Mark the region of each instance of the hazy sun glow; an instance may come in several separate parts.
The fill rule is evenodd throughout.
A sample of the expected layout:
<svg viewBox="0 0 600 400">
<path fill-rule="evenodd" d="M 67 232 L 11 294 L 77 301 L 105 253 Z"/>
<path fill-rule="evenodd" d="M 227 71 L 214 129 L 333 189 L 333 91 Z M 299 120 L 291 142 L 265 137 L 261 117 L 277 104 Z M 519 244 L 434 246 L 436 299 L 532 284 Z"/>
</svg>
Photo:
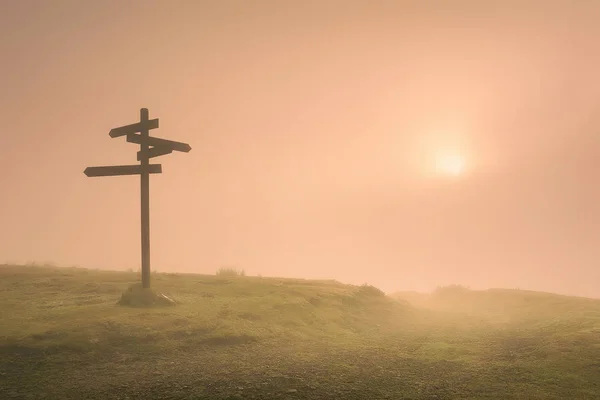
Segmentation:
<svg viewBox="0 0 600 400">
<path fill-rule="evenodd" d="M 463 155 L 457 154 L 442 154 L 437 157 L 436 162 L 436 168 L 439 173 L 446 175 L 455 176 L 459 176 L 463 174 L 465 170 L 466 166 L 466 161 Z"/>
<path fill-rule="evenodd" d="M 436 179 L 441 177 L 448 178 L 462 178 L 475 167 L 478 161 L 471 144 L 469 124 L 462 120 L 468 120 L 467 116 L 462 117 L 464 113 L 456 112 L 456 116 L 452 118 L 429 118 L 439 120 L 432 124 L 425 124 L 416 128 L 419 132 L 415 137 L 411 157 L 415 167 L 420 176 Z"/>
</svg>

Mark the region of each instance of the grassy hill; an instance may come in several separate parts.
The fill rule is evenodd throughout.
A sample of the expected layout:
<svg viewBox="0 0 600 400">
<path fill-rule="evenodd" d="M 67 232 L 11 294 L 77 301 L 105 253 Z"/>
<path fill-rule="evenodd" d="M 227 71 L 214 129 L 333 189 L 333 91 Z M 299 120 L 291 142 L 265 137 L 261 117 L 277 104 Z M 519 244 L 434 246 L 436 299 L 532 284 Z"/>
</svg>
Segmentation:
<svg viewBox="0 0 600 400">
<path fill-rule="evenodd" d="M 135 273 L 98 271 L 70 268 L 0 266 L 0 399 L 312 399 L 600 399 L 600 301 L 524 291 L 492 291 L 440 290 L 430 295 L 400 294 L 386 296 L 374 287 L 344 285 L 333 281 L 171 274 L 153 274 L 153 288 L 170 295 L 181 303 L 171 308 L 130 308 L 115 305 L 121 294 L 140 277 Z"/>
<path fill-rule="evenodd" d="M 581 322 L 587 325 L 593 331 L 594 327 L 598 328 L 597 322 L 600 318 L 600 299 L 595 299 L 524 290 L 498 289 L 492 289 L 477 291 L 455 285 L 439 288 L 430 294 L 411 292 L 399 292 L 389 295 L 393 298 L 405 301 L 417 307 L 451 313 L 480 317 L 491 323 L 523 326 L 527 324 L 542 326 L 558 322 L 576 324 Z"/>
</svg>

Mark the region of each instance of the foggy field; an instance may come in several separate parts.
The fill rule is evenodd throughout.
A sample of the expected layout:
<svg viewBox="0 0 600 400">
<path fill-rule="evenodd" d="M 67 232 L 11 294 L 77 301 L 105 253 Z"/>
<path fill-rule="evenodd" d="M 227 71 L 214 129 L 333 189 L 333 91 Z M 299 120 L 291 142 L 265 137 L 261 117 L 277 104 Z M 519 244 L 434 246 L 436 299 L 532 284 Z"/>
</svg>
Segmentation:
<svg viewBox="0 0 600 400">
<path fill-rule="evenodd" d="M 372 287 L 350 286 L 333 282 L 251 277 L 231 278 L 201 275 L 152 274 L 155 289 L 171 295 L 181 303 L 172 308 L 141 309 L 116 306 L 121 294 L 140 277 L 136 273 L 99 271 L 69 268 L 0 266 L 0 399 L 438 399 L 600 399 L 600 300 L 509 290 L 472 291 L 450 287 L 431 294 L 397 293 L 388 297 Z"/>
</svg>

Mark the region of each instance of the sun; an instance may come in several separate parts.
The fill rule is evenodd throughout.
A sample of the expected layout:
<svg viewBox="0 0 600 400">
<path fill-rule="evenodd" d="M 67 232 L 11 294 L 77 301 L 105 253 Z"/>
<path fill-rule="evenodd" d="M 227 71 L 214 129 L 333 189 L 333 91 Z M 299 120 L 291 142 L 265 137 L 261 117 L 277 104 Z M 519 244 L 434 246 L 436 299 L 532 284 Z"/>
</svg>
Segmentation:
<svg viewBox="0 0 600 400">
<path fill-rule="evenodd" d="M 436 169 L 438 173 L 443 175 L 457 177 L 463 175 L 465 171 L 466 167 L 466 160 L 464 156 L 460 154 L 439 154 L 436 158 Z"/>
<path fill-rule="evenodd" d="M 422 133 L 414 135 L 411 152 L 409 153 L 410 161 L 413 165 L 418 176 L 436 181 L 440 179 L 444 180 L 459 181 L 467 178 L 479 164 L 478 155 L 474 150 L 466 129 L 458 126 L 453 130 L 451 124 L 444 126 L 426 128 Z"/>
</svg>

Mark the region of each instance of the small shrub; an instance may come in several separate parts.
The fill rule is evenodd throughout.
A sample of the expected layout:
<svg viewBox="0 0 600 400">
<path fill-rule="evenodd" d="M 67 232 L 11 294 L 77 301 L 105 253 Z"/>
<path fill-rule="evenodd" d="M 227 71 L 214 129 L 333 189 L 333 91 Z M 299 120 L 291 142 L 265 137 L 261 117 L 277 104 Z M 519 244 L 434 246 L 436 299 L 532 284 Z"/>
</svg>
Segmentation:
<svg viewBox="0 0 600 400">
<path fill-rule="evenodd" d="M 216 275 L 216 276 L 229 277 L 243 277 L 246 275 L 244 269 L 238 270 L 236 268 L 228 267 L 222 267 L 217 270 Z"/>
<path fill-rule="evenodd" d="M 471 292 L 469 287 L 457 284 L 453 284 L 451 285 L 443 286 L 439 286 L 434 290 L 433 295 L 437 297 L 440 296 L 461 296 Z"/>
<path fill-rule="evenodd" d="M 356 295 L 369 297 L 385 297 L 385 293 L 381 290 L 378 288 L 371 285 L 366 284 L 362 284 L 364 285 L 361 285 L 356 293 Z"/>
<path fill-rule="evenodd" d="M 469 292 L 470 288 L 467 286 L 465 286 L 457 284 L 450 284 L 452 285 L 443 286 L 439 286 L 436 288 L 436 292 L 453 292 L 460 293 Z"/>
</svg>

